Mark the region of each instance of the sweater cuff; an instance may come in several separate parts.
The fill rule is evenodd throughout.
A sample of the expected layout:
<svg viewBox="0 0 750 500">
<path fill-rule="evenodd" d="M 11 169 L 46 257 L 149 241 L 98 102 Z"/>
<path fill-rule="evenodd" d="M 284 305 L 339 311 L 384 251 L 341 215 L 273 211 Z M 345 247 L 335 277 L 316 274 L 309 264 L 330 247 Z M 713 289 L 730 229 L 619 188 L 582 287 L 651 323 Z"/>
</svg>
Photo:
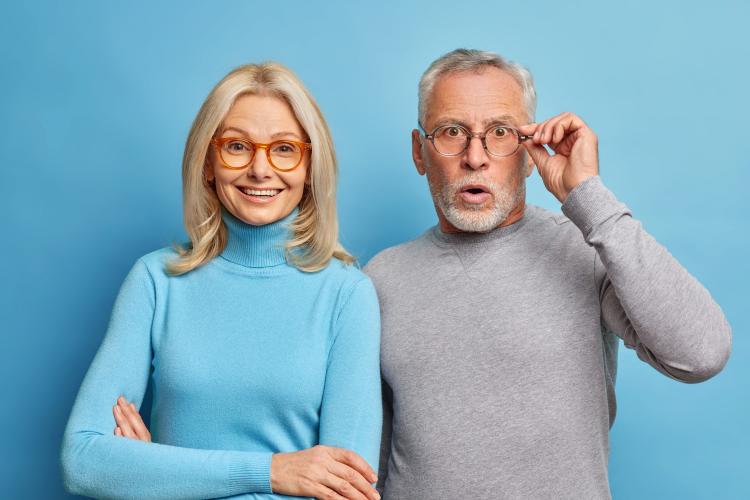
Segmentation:
<svg viewBox="0 0 750 500">
<path fill-rule="evenodd" d="M 567 217 L 582 231 L 584 238 L 588 239 L 589 235 L 594 228 L 615 215 L 630 213 L 627 207 L 617 199 L 611 191 L 605 187 L 599 176 L 593 176 L 583 181 L 571 191 L 561 207 L 563 214 Z"/>
<path fill-rule="evenodd" d="M 271 453 L 243 453 L 242 458 L 229 465 L 229 481 L 232 488 L 237 494 L 252 493 L 272 493 L 270 477 L 270 470 L 272 455 Z"/>
</svg>

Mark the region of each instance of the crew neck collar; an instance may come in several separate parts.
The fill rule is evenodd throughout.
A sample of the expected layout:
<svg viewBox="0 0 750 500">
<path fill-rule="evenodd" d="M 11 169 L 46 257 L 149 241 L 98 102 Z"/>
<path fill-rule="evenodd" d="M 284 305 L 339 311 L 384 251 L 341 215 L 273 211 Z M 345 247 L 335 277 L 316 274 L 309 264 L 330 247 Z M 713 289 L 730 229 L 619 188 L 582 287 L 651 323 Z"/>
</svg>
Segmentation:
<svg viewBox="0 0 750 500">
<path fill-rule="evenodd" d="M 501 240 L 509 237 L 521 229 L 527 222 L 531 216 L 530 212 L 534 211 L 533 206 L 527 205 L 521 218 L 514 223 L 506 226 L 501 226 L 486 232 L 470 232 L 448 233 L 443 232 L 438 224 L 433 227 L 431 233 L 436 243 L 442 246 L 473 246 L 482 245 L 489 242 Z"/>
</svg>

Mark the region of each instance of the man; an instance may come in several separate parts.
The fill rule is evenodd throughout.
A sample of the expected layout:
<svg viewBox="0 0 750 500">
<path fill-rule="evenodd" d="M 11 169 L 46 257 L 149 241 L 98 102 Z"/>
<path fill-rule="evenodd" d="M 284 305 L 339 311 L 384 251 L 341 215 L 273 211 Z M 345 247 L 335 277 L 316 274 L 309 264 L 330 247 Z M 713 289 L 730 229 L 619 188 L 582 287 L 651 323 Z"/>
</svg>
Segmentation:
<svg viewBox="0 0 750 500">
<path fill-rule="evenodd" d="M 607 471 L 609 430 L 615 417 L 615 380 L 618 337 L 642 359 L 667 376 L 690 383 L 706 380 L 721 370 L 730 352 L 731 332 L 721 310 L 708 293 L 641 225 L 598 178 L 597 137 L 577 115 L 567 113 L 533 124 L 536 96 L 529 71 L 492 53 L 458 49 L 437 59 L 424 74 L 419 85 L 419 129 L 412 132 L 413 160 L 420 175 L 426 175 L 440 224 L 413 241 L 385 250 L 372 259 L 365 269 L 374 281 L 381 303 L 382 329 L 381 365 L 385 416 L 378 487 L 385 500 L 454 499 L 610 499 Z M 525 181 L 535 164 L 548 190 L 561 202 L 564 216 L 525 204 Z"/>
</svg>

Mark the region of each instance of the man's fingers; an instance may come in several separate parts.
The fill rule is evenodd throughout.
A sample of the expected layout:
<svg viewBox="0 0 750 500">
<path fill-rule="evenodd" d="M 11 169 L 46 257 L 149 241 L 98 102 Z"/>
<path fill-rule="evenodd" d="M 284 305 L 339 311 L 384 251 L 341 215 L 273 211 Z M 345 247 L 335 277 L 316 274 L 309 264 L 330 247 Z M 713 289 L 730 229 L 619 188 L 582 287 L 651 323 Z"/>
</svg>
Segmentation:
<svg viewBox="0 0 750 500">
<path fill-rule="evenodd" d="M 531 124 L 523 125 L 519 126 L 518 129 L 521 134 L 528 136 L 532 136 L 536 131 L 539 125 L 540 124 L 534 123 L 529 123 Z"/>
<path fill-rule="evenodd" d="M 587 128 L 586 124 L 575 114 L 569 112 L 565 112 L 540 123 L 533 134 L 534 142 L 538 144 L 556 144 L 561 142 L 570 134 L 582 128 Z"/>
<path fill-rule="evenodd" d="M 114 431 L 114 434 L 118 436 L 122 436 L 122 431 L 120 427 L 118 426 L 117 426 Z"/>
<path fill-rule="evenodd" d="M 346 465 L 339 462 L 333 462 L 330 471 L 337 476 L 351 484 L 363 495 L 367 498 L 376 498 L 377 492 L 365 477 L 360 473 L 354 469 Z"/>
<path fill-rule="evenodd" d="M 332 456 L 338 461 L 351 467 L 360 473 L 364 477 L 372 483 L 376 481 L 377 477 L 374 471 L 366 461 L 359 455 L 352 451 L 340 448 L 331 448 Z"/>
</svg>

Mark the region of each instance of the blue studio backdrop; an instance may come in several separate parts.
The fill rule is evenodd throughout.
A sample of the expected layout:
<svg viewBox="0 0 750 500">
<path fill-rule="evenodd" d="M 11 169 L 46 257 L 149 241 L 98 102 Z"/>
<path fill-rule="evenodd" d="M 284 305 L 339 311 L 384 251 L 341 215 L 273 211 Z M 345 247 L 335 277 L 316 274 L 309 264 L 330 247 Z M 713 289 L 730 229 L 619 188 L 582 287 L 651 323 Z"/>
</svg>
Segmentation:
<svg viewBox="0 0 750 500">
<path fill-rule="evenodd" d="M 748 232 L 746 192 L 748 184 L 747 133 L 750 43 L 746 30 L 750 12 L 747 2 L 470 2 L 434 0 L 414 3 L 197 1 L 165 2 L 38 1 L 5 3 L 0 12 L 0 192 L 2 235 L 0 266 L 0 376 L 3 400 L 0 478 L 3 498 L 65 498 L 58 467 L 59 441 L 78 387 L 104 334 L 115 295 L 127 271 L 140 255 L 186 238 L 182 226 L 180 165 L 185 136 L 202 101 L 221 76 L 240 64 L 272 59 L 285 63 L 301 77 L 318 101 L 331 126 L 340 162 L 339 204 L 342 243 L 364 263 L 381 249 L 414 237 L 436 221 L 425 179 L 417 175 L 410 157 L 410 132 L 416 123 L 416 92 L 419 76 L 434 58 L 459 46 L 491 50 L 528 66 L 536 78 L 539 121 L 569 110 L 582 116 L 599 136 L 601 173 L 605 182 L 657 238 L 710 290 L 725 312 L 735 332 L 732 357 L 723 373 L 703 384 L 687 385 L 665 378 L 622 347 L 617 384 L 619 412 L 611 434 L 610 479 L 615 499 L 750 499 L 747 473 L 750 467 L 750 342 L 748 338 Z M 560 206 L 534 173 L 528 191 L 529 202 L 557 210 Z"/>
</svg>

